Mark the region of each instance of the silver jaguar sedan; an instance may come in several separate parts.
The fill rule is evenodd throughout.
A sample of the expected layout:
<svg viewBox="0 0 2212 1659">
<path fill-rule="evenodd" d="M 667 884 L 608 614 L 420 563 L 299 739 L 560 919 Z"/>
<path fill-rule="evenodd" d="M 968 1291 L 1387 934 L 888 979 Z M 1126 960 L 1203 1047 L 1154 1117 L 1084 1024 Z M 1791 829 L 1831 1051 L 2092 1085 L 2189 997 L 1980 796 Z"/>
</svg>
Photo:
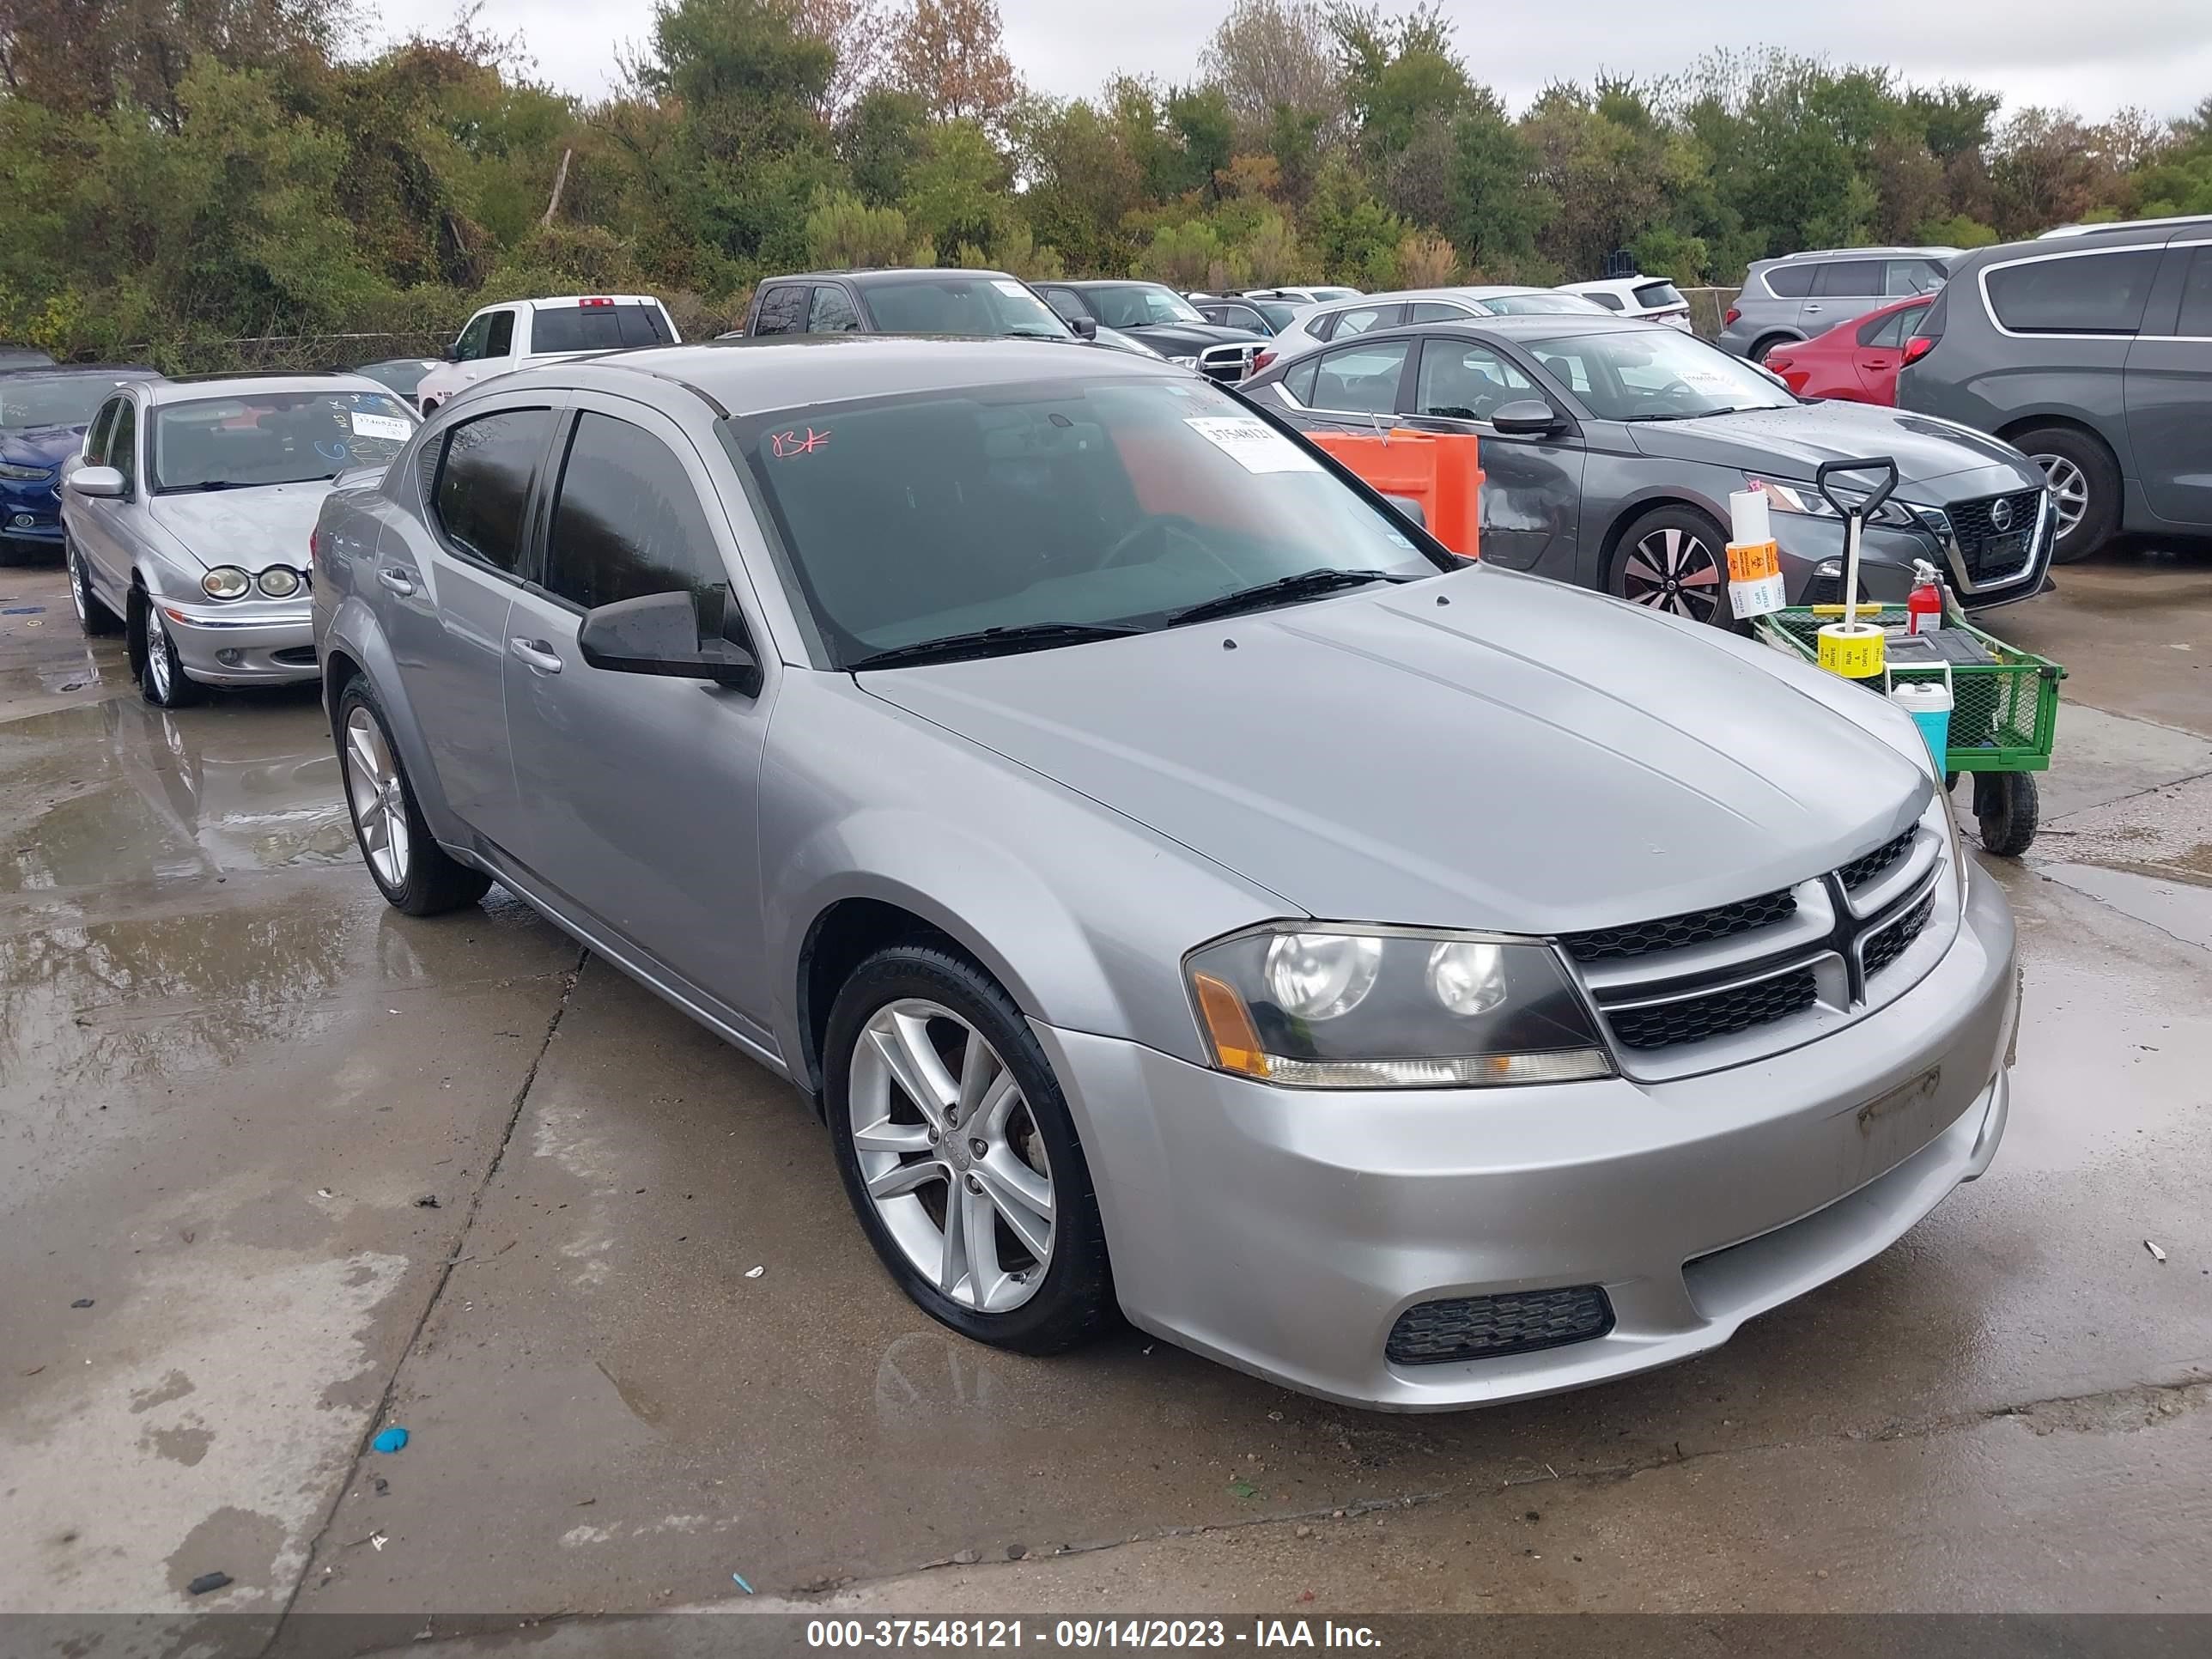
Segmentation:
<svg viewBox="0 0 2212 1659">
<path fill-rule="evenodd" d="M 1302 1390 L 1371 1407 L 1437 1410 L 1558 1390 L 1679 1360 L 1882 1250 L 1992 1158 L 2006 1124 L 2015 944 L 2003 895 L 1965 858 L 1946 793 L 1911 721 L 1881 697 L 1717 629 L 1529 576 L 1462 563 L 1304 439 L 1214 385 L 1145 359 L 1004 342 L 828 337 L 638 351 L 503 376 L 453 399 L 377 478 L 335 489 L 319 525 L 315 617 L 329 714 L 367 867 L 392 904 L 417 915 L 472 902 L 496 879 L 813 1102 L 862 1230 L 892 1278 L 927 1314 L 976 1340 L 1039 1353 L 1069 1347 L 1124 1316 L 1145 1329 Z"/>
<path fill-rule="evenodd" d="M 419 424 L 408 405 L 374 381 L 355 375 L 237 375 L 125 383 L 100 407 L 62 477 L 61 527 L 74 607 L 88 635 L 126 631 L 131 665 L 148 702 L 173 708 L 197 700 L 204 685 L 274 684 L 316 678 L 310 603 L 310 534 L 332 480 L 346 470 L 388 464 Z"/>
</svg>

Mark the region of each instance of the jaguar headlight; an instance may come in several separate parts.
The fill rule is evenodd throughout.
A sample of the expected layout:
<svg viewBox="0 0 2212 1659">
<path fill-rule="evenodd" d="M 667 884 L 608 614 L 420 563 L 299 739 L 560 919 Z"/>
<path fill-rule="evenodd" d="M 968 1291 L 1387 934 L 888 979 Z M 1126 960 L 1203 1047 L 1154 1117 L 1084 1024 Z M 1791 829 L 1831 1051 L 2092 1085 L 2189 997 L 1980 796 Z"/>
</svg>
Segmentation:
<svg viewBox="0 0 2212 1659">
<path fill-rule="evenodd" d="M 211 598 L 220 600 L 233 600 L 244 597 L 251 589 L 253 580 L 247 572 L 236 567 L 224 566 L 210 568 L 201 580 L 204 591 Z"/>
<path fill-rule="evenodd" d="M 279 565 L 270 567 L 262 571 L 257 580 L 260 590 L 266 597 L 281 599 L 292 597 L 299 592 L 301 583 L 297 572 L 289 567 Z"/>
<path fill-rule="evenodd" d="M 1252 929 L 1200 947 L 1186 959 L 1186 975 L 1215 1066 L 1285 1087 L 1340 1088 L 1463 1087 L 1577 1080 L 1613 1075 L 1613 1064 L 1587 1006 L 1553 948 L 1537 940 L 1347 924 L 1285 921 Z"/>
</svg>

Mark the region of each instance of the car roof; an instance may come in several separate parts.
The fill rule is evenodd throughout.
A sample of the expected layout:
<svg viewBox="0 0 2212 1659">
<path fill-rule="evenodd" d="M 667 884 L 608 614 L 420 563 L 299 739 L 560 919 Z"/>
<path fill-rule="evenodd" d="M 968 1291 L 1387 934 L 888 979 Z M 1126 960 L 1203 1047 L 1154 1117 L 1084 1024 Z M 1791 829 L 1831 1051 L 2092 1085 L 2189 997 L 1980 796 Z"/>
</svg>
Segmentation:
<svg viewBox="0 0 2212 1659">
<path fill-rule="evenodd" d="M 961 267 L 860 267 L 830 269 L 782 274 L 761 279 L 760 287 L 777 283 L 834 279 L 863 285 L 873 281 L 951 277 L 982 280 L 1021 280 L 999 270 Z"/>
<path fill-rule="evenodd" d="M 1080 290 L 1113 287 L 1135 286 L 1151 288 L 1168 288 L 1174 293 L 1171 285 L 1150 279 L 1130 277 L 1067 280 L 1048 279 L 1051 285 Z"/>
<path fill-rule="evenodd" d="M 2036 240 L 2066 240 L 2086 236 L 2100 236 L 2117 233 L 2170 231 L 2180 228 L 2212 227 L 2212 215 L 2199 214 L 2094 223 L 2070 224 L 2043 231 Z"/>
<path fill-rule="evenodd" d="M 1189 374 L 1162 361 L 1061 341 L 897 335 L 825 334 L 781 336 L 631 349 L 519 371 L 484 382 L 480 392 L 515 391 L 581 376 L 586 381 L 605 376 L 635 393 L 637 376 L 679 385 L 708 399 L 723 415 L 747 415 L 796 409 L 805 405 L 964 387 L 1126 379 L 1161 379 L 1188 386 Z"/>
<path fill-rule="evenodd" d="M 1950 277 L 1954 282 L 1963 274 L 2011 259 L 2059 258 L 2075 254 L 2112 249 L 2159 249 L 2197 223 L 2212 227 L 2212 216 L 2197 216 L 2169 221 L 2152 221 L 2085 228 L 2081 234 L 2057 237 L 2045 236 L 1976 248 L 1961 256 L 1954 264 Z"/>
<path fill-rule="evenodd" d="M 161 404 L 201 399 L 229 393 L 243 396 L 258 393 L 311 392 L 337 391 L 365 391 L 392 398 L 391 389 L 355 373 L 316 374 L 273 371 L 195 375 L 149 382 L 149 401 Z"/>
<path fill-rule="evenodd" d="M 1645 320 L 1594 309 L 1589 313 L 1515 313 L 1401 325 L 1364 331 L 1352 337 L 1352 343 L 1368 343 L 1380 338 L 1474 331 L 1494 335 L 1510 340 L 1562 338 L 1618 332 L 1662 333 L 1680 338 L 1680 331 Z M 1281 360 L 1293 365 L 1315 354 L 1307 353 Z"/>
<path fill-rule="evenodd" d="M 1757 265 L 1875 257 L 1920 257 L 1946 258 L 1957 257 L 1963 251 L 1954 246 L 1877 246 L 1801 251 L 1777 258 L 1752 262 Z"/>
</svg>

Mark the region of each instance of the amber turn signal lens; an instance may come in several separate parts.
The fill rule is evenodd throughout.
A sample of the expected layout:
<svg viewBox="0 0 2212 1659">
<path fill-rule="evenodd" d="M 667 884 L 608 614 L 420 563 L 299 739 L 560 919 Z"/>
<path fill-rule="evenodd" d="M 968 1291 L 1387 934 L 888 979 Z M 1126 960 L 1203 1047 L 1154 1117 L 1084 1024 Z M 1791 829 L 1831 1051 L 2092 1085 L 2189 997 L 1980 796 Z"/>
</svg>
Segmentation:
<svg viewBox="0 0 2212 1659">
<path fill-rule="evenodd" d="M 1222 1069 L 1266 1079 L 1269 1075 L 1268 1062 L 1243 1001 L 1227 983 L 1203 973 L 1192 975 L 1201 1016 L 1216 1054 L 1217 1063 Z"/>
</svg>

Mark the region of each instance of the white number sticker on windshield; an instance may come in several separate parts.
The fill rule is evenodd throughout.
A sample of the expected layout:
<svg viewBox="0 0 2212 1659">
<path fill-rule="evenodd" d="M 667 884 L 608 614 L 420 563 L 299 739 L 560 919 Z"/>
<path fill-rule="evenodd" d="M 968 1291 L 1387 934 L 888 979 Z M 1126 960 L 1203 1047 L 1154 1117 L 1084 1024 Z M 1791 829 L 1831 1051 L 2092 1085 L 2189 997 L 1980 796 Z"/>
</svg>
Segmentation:
<svg viewBox="0 0 2212 1659">
<path fill-rule="evenodd" d="M 1185 422 L 1252 473 L 1322 471 L 1318 462 L 1261 420 L 1249 416 L 1185 416 Z"/>
<path fill-rule="evenodd" d="M 998 279 L 994 281 L 993 285 L 998 291 L 1010 297 L 1021 298 L 1029 297 L 1029 291 L 1021 283 L 1011 280 Z"/>
<path fill-rule="evenodd" d="M 356 411 L 349 415 L 354 435 L 404 442 L 410 434 L 411 429 L 408 422 L 401 417 L 374 415 Z"/>
</svg>

